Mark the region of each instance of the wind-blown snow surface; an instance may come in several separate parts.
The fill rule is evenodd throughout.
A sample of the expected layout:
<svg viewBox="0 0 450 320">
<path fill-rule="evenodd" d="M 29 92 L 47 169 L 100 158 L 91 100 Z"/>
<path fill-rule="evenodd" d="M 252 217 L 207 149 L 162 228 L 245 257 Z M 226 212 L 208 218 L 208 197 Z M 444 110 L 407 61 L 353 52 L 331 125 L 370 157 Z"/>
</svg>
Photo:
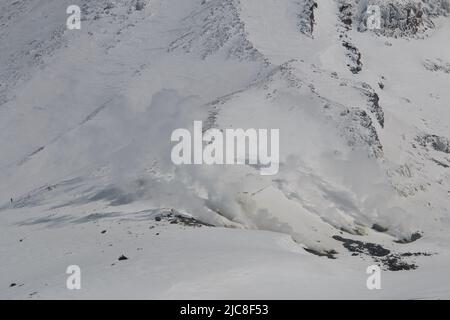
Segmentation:
<svg viewBox="0 0 450 320">
<path fill-rule="evenodd" d="M 448 1 L 395 1 L 388 5 L 375 1 L 320 1 L 311 22 L 312 0 L 104 0 L 91 1 L 53 0 L 24 1 L 4 0 L 0 5 L 0 245 L 0 298 L 450 298 L 450 178 L 450 110 L 450 25 Z M 202 120 L 210 128 L 280 128 L 280 172 L 273 176 L 261 176 L 258 169 L 250 166 L 174 166 L 170 160 L 170 135 L 175 128 L 191 128 L 194 120 Z M 381 259 L 364 248 L 357 252 L 345 248 L 341 238 L 379 244 L 392 253 Z M 382 4 L 382 30 L 368 31 L 364 22 L 368 4 Z M 77 3 L 83 10 L 82 30 L 65 30 L 66 7 Z M 373 264 L 383 265 L 382 290 L 367 290 L 365 268 Z M 66 267 L 73 264 L 82 267 L 82 291 L 66 290 Z M 130 259 L 117 261 L 122 253 Z"/>
</svg>

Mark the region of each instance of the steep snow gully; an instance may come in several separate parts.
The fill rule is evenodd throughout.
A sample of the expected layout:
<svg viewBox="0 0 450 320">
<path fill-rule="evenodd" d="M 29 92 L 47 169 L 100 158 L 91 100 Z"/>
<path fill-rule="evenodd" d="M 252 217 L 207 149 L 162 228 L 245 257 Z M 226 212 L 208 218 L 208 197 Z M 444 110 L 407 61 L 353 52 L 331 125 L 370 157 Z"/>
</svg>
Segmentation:
<svg viewBox="0 0 450 320">
<path fill-rule="evenodd" d="M 374 298 L 450 298 L 450 124 L 450 40 L 449 0 L 109 0 L 4 0 L 0 5 L 0 247 L 0 298 Z M 195 121 L 203 121 L 203 129 L 279 129 L 279 171 L 274 175 L 260 175 L 261 164 L 229 165 L 175 165 L 171 158 L 171 134 L 178 128 L 192 129 Z M 69 265 L 78 265 L 82 273 L 82 290 L 67 290 L 65 273 Z M 368 290 L 366 269 L 375 264 L 382 269 L 382 290 Z M 81 29 L 68 29 L 66 8 L 72 4 L 81 7 Z M 375 28 L 369 24 L 375 13 L 379 23 Z"/>
</svg>

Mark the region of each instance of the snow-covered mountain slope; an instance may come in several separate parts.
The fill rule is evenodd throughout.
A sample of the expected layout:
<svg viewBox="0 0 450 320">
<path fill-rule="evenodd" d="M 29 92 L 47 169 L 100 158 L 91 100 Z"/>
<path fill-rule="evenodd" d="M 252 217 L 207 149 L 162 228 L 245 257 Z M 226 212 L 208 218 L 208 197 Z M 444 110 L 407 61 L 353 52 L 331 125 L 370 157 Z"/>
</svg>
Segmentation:
<svg viewBox="0 0 450 320">
<path fill-rule="evenodd" d="M 410 1 L 312 0 L 118 0 L 77 1 L 82 11 L 82 30 L 66 30 L 68 0 L 4 1 L 0 5 L 0 230 L 0 298 L 112 298 L 210 298 L 450 298 L 447 272 L 450 262 L 450 108 L 450 42 L 450 7 L 447 0 Z M 170 160 L 172 131 L 177 128 L 192 128 L 194 121 L 203 121 L 208 128 L 280 128 L 280 170 L 275 176 L 261 176 L 256 166 L 174 166 Z M 74 293 L 65 288 L 65 268 L 72 263 L 83 268 L 83 290 Z M 373 263 L 383 266 L 383 291 L 366 290 L 366 268 Z M 367 28 L 367 6 L 375 4 L 381 7 L 381 30 Z M 130 260 L 115 262 L 122 253 Z"/>
</svg>

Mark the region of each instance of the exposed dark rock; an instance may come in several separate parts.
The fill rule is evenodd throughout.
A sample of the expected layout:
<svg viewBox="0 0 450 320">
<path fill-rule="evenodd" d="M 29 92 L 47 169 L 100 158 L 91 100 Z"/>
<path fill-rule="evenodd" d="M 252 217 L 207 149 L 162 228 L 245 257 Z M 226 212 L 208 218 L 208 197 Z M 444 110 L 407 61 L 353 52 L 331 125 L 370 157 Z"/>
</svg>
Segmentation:
<svg viewBox="0 0 450 320">
<path fill-rule="evenodd" d="M 377 93 L 374 92 L 369 95 L 369 101 L 371 102 L 370 111 L 375 114 L 376 117 L 378 121 L 382 128 L 384 128 L 384 112 L 380 105 L 379 104 L 379 97 Z"/>
<path fill-rule="evenodd" d="M 431 146 L 434 150 L 450 154 L 450 140 L 445 137 L 434 135 L 428 134 L 424 134 L 424 135 L 416 137 L 416 141 L 423 147 Z"/>
<path fill-rule="evenodd" d="M 401 260 L 401 257 L 392 254 L 385 257 L 385 258 L 380 261 L 381 262 L 386 266 L 388 270 L 393 271 L 400 271 L 405 270 L 405 271 L 418 269 L 417 268 L 419 267 L 415 264 L 413 263 L 408 263 L 404 261 Z"/>
<path fill-rule="evenodd" d="M 172 209 L 158 215 L 154 219 L 159 222 L 165 220 L 163 221 L 167 221 L 171 224 L 177 224 L 192 227 L 200 227 L 205 226 L 212 227 L 214 226 L 200 221 L 192 217 L 179 213 L 178 214 L 176 210 Z"/>
<path fill-rule="evenodd" d="M 350 59 L 352 63 L 347 65 L 352 73 L 357 74 L 362 70 L 362 65 L 363 67 L 362 60 L 362 56 L 358 48 L 352 44 L 348 41 L 343 41 L 342 45 L 346 48 L 348 52 L 347 55 Z"/>
<path fill-rule="evenodd" d="M 138 11 L 140 11 L 144 9 L 146 4 L 143 0 L 137 0 L 135 5 L 135 9 Z"/>
<path fill-rule="evenodd" d="M 350 18 L 345 18 L 341 21 L 346 25 L 351 26 L 352 24 L 352 19 Z"/>
<path fill-rule="evenodd" d="M 389 250 L 384 248 L 380 245 L 372 243 L 367 243 L 360 241 L 341 237 L 341 236 L 336 235 L 332 238 L 343 243 L 343 246 L 351 252 L 361 253 L 366 254 L 373 256 L 380 257 L 388 255 L 390 252 Z"/>
<path fill-rule="evenodd" d="M 368 243 L 356 240 L 343 238 L 343 237 L 335 235 L 332 239 L 342 242 L 344 247 L 351 252 L 352 252 L 352 256 L 363 255 L 367 255 L 373 258 L 377 262 L 384 266 L 387 270 L 391 271 L 414 270 L 418 268 L 416 264 L 403 261 L 402 258 L 421 256 L 427 256 L 432 255 L 427 253 L 404 253 L 400 254 L 392 253 L 390 250 L 386 249 L 380 245 L 372 243 Z"/>
<path fill-rule="evenodd" d="M 336 257 L 334 255 L 338 253 L 334 250 L 319 251 L 309 248 L 304 248 L 304 250 L 312 254 L 322 257 L 326 257 L 330 259 L 336 259 Z"/>
<path fill-rule="evenodd" d="M 339 6 L 339 18 L 346 28 L 348 30 L 350 30 L 352 26 L 353 22 L 353 16 L 352 9 L 352 5 L 347 3 L 344 3 Z"/>
<path fill-rule="evenodd" d="M 430 256 L 434 255 L 432 253 L 420 252 L 410 253 L 412 252 L 408 252 L 400 254 L 402 257 L 409 257 L 426 256 Z"/>
<path fill-rule="evenodd" d="M 119 261 L 128 260 L 128 259 L 125 255 L 121 255 L 118 259 Z"/>
<path fill-rule="evenodd" d="M 298 15 L 298 25 L 300 32 L 306 35 L 311 36 L 313 35 L 315 22 L 315 16 L 314 11 L 317 7 L 318 9 L 318 4 L 313 0 L 306 0 L 301 9 L 301 11 Z"/>
<path fill-rule="evenodd" d="M 422 239 L 422 234 L 419 232 L 415 232 L 409 237 L 411 238 L 405 238 L 394 241 L 397 243 L 404 244 L 413 242 L 419 240 L 421 237 Z"/>
<path fill-rule="evenodd" d="M 387 232 L 388 230 L 388 228 L 386 228 L 376 223 L 372 225 L 372 229 L 378 232 Z"/>
<path fill-rule="evenodd" d="M 384 128 L 384 111 L 382 107 L 381 107 L 379 103 L 380 99 L 378 95 L 372 87 L 367 83 L 363 82 L 361 85 L 362 88 L 357 88 L 361 90 L 362 90 L 363 94 L 367 97 L 368 101 L 368 104 L 370 112 L 375 115 L 376 118 L 381 127 Z"/>
<path fill-rule="evenodd" d="M 179 224 L 191 227 L 198 227 L 207 226 L 212 227 L 212 225 L 204 223 L 194 218 L 181 215 L 175 215 L 174 217 L 170 217 L 171 220 L 170 221 L 171 224 Z"/>
</svg>

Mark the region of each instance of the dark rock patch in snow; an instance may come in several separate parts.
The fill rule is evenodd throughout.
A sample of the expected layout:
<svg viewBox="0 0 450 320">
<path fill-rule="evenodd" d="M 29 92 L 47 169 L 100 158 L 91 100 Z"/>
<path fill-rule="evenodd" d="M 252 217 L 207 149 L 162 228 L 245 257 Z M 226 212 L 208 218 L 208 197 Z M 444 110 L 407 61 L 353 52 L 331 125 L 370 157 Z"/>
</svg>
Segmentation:
<svg viewBox="0 0 450 320">
<path fill-rule="evenodd" d="M 352 256 L 364 255 L 368 255 L 376 262 L 383 266 L 390 271 L 403 271 L 414 270 L 418 268 L 418 267 L 415 263 L 411 263 L 404 261 L 404 258 L 416 257 L 421 256 L 429 256 L 432 254 L 419 252 L 413 253 L 408 252 L 406 253 L 394 253 L 378 244 L 371 243 L 350 239 L 345 238 L 336 235 L 332 238 L 341 242 L 345 248 L 352 253 Z"/>
<path fill-rule="evenodd" d="M 330 259 L 336 259 L 335 254 L 337 254 L 338 253 L 334 250 L 330 250 L 320 251 L 314 249 L 308 248 L 304 248 L 304 250 L 312 254 L 316 255 L 320 257 L 326 257 Z"/>
<path fill-rule="evenodd" d="M 372 256 L 380 257 L 388 255 L 390 252 L 390 250 L 384 248 L 380 245 L 372 243 L 368 243 L 356 240 L 341 237 L 341 236 L 336 235 L 332 237 L 332 238 L 338 241 L 342 242 L 344 247 L 351 252 L 354 252 L 362 254 L 366 254 Z"/>
<path fill-rule="evenodd" d="M 408 238 L 406 238 L 400 239 L 395 241 L 396 243 L 405 244 L 413 242 L 418 240 L 422 238 L 422 233 L 418 231 L 411 234 L 412 235 Z"/>
<path fill-rule="evenodd" d="M 313 35 L 315 22 L 315 17 L 314 10 L 318 8 L 318 3 L 313 0 L 306 0 L 301 9 L 301 11 L 298 15 L 298 26 L 301 33 L 306 35 L 311 36 Z"/>
<path fill-rule="evenodd" d="M 420 252 L 410 253 L 412 252 L 408 252 L 400 254 L 402 257 L 412 257 L 425 256 L 429 257 L 427 256 L 431 256 L 433 255 L 432 253 Z"/>
<path fill-rule="evenodd" d="M 434 135 L 428 134 L 424 134 L 424 135 L 416 137 L 416 140 L 420 146 L 425 147 L 431 146 L 434 150 L 445 153 L 450 154 L 450 140 L 445 137 Z"/>
<path fill-rule="evenodd" d="M 376 117 L 378 121 L 382 128 L 384 128 L 384 114 L 383 110 L 379 104 L 379 97 L 377 93 L 374 92 L 369 95 L 369 101 L 371 102 L 370 111 L 375 114 Z"/>
<path fill-rule="evenodd" d="M 361 53 L 357 47 L 348 41 L 343 41 L 342 44 L 347 50 L 347 56 L 350 60 L 350 63 L 346 65 L 350 68 L 350 70 L 353 74 L 357 74 L 362 71 L 362 65 L 363 67 L 362 61 L 362 57 Z"/>
<path fill-rule="evenodd" d="M 120 261 L 128 260 L 128 259 L 125 255 L 121 255 L 118 259 Z"/>
<path fill-rule="evenodd" d="M 346 26 L 347 30 L 350 30 L 352 26 L 353 22 L 353 16 L 352 9 L 352 5 L 348 3 L 341 3 L 339 7 L 339 18 L 344 25 Z"/>
<path fill-rule="evenodd" d="M 369 106 L 369 110 L 371 113 L 375 115 L 376 119 L 382 128 L 384 128 L 384 122 L 385 120 L 384 115 L 384 111 L 379 102 L 380 100 L 379 96 L 371 86 L 367 83 L 363 82 L 360 89 L 363 93 L 366 98 L 367 98 Z"/>
<path fill-rule="evenodd" d="M 134 6 L 137 11 L 140 11 L 144 9 L 146 5 L 146 2 L 143 0 L 136 0 L 136 4 L 135 2 Z"/>
<path fill-rule="evenodd" d="M 171 219 L 170 222 L 172 224 L 178 224 L 191 227 L 198 227 L 207 226 L 212 227 L 212 225 L 202 222 L 194 218 L 181 215 L 178 214 L 170 218 Z"/>
<path fill-rule="evenodd" d="M 401 261 L 401 257 L 397 255 L 391 254 L 382 259 L 381 259 L 377 262 L 381 262 L 389 271 L 400 271 L 404 270 L 406 271 L 410 270 L 414 270 L 418 268 L 417 264 L 412 263 L 408 263 L 402 260 Z"/>
<path fill-rule="evenodd" d="M 156 222 L 166 221 L 170 223 L 171 224 L 176 224 L 184 226 L 193 227 L 200 227 L 204 226 L 213 227 L 213 225 L 205 223 L 192 217 L 178 212 L 173 209 L 170 210 L 170 211 L 159 214 L 154 218 Z"/>
<path fill-rule="evenodd" d="M 388 228 L 382 226 L 376 223 L 372 225 L 372 229 L 378 232 L 387 232 L 388 230 Z"/>
</svg>

